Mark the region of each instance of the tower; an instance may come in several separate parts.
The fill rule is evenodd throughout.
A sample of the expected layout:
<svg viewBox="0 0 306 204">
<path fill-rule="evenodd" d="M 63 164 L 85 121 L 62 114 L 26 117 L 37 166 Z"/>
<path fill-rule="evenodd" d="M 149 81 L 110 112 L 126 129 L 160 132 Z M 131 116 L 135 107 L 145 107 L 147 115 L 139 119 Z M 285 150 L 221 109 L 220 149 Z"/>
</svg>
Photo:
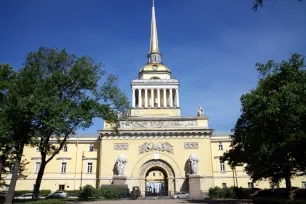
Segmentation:
<svg viewBox="0 0 306 204">
<path fill-rule="evenodd" d="M 148 61 L 146 65 L 142 67 L 138 75 L 138 79 L 136 79 L 131 82 L 132 92 L 132 103 L 131 116 L 134 117 L 140 116 L 155 117 L 159 117 L 180 116 L 179 95 L 179 86 L 180 84 L 178 80 L 172 78 L 170 69 L 162 63 L 162 54 L 160 53 L 158 40 L 156 20 L 155 9 L 154 1 L 153 0 L 152 12 L 151 27 L 150 50 L 147 56 L 148 57 Z"/>
</svg>

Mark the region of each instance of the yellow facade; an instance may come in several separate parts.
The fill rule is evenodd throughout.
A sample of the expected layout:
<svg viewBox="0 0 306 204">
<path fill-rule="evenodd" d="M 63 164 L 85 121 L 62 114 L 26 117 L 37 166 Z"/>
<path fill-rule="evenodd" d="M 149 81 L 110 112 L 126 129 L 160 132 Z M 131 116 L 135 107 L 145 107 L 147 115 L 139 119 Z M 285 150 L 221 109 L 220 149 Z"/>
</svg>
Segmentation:
<svg viewBox="0 0 306 204">
<path fill-rule="evenodd" d="M 49 189 L 54 192 L 59 189 L 76 190 L 83 186 L 89 184 L 97 188 L 104 184 L 111 184 L 119 178 L 132 189 L 133 186 L 139 186 L 143 196 L 149 190 L 153 192 L 166 191 L 167 195 L 180 191 L 189 191 L 189 175 L 197 175 L 200 179 L 200 187 L 204 196 L 210 188 L 216 186 L 222 187 L 239 186 L 246 188 L 254 186 L 242 166 L 232 170 L 228 165 L 220 162 L 220 158 L 226 150 L 229 150 L 231 141 L 229 133 L 218 133 L 209 127 L 208 117 L 204 115 L 204 111 L 200 107 L 193 117 L 184 117 L 180 115 L 179 81 L 171 77 L 170 69 L 161 63 L 161 56 L 159 50 L 154 6 L 152 12 L 152 24 L 151 49 L 148 55 L 148 63 L 142 68 L 138 79 L 131 81 L 132 94 L 132 108 L 129 113 L 119 114 L 119 133 L 115 134 L 112 130 L 114 126 L 106 122 L 102 125 L 103 129 L 98 131 L 98 135 L 81 135 L 69 138 L 67 144 L 67 149 L 64 149 L 47 165 L 40 189 Z M 29 161 L 25 172 L 27 179 L 18 180 L 16 190 L 32 190 L 37 174 L 37 166 L 40 160 L 40 152 L 31 147 L 25 147 L 23 159 Z M 302 187 L 302 182 L 306 178 L 300 177 L 292 180 L 292 186 Z M 254 187 L 269 188 L 269 182 L 258 182 Z M 192 166 L 192 162 L 195 157 L 196 166 Z M 9 184 L 10 176 L 8 175 L 5 179 Z M 284 181 L 279 186 L 284 187 Z"/>
</svg>

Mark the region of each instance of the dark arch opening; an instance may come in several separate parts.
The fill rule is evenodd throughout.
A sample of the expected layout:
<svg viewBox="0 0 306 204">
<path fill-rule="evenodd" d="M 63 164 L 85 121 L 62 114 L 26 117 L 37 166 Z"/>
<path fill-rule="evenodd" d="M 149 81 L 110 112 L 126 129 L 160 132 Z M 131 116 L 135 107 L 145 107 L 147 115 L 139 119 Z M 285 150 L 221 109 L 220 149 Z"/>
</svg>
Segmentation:
<svg viewBox="0 0 306 204">
<path fill-rule="evenodd" d="M 157 166 L 153 166 L 155 167 L 151 167 L 147 172 L 145 176 L 145 193 L 146 197 L 151 196 L 168 196 L 168 175 L 164 168 Z"/>
</svg>

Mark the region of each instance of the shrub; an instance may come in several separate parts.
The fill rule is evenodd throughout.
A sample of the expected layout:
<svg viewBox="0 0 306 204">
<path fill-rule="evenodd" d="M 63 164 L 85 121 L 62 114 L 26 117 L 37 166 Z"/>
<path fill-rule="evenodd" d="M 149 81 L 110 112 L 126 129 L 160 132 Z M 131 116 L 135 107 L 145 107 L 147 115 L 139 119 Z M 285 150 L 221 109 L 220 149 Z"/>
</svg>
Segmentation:
<svg viewBox="0 0 306 204">
<path fill-rule="evenodd" d="M 209 197 L 212 198 L 230 198 L 234 199 L 236 198 L 240 199 L 244 198 L 248 198 L 250 193 L 249 190 L 250 189 L 244 189 L 241 187 L 232 187 L 226 188 L 214 187 L 209 189 Z"/>
<path fill-rule="evenodd" d="M 209 197 L 212 198 L 223 198 L 225 197 L 225 193 L 223 189 L 219 187 L 215 186 L 217 187 L 210 188 L 209 191 Z"/>
<path fill-rule="evenodd" d="M 49 195 L 51 192 L 51 190 L 40 190 L 40 196 L 44 196 L 44 197 Z"/>
<path fill-rule="evenodd" d="M 86 201 L 95 199 L 97 196 L 97 190 L 93 187 L 90 185 L 86 185 L 85 187 L 81 188 L 79 196 L 79 199 L 82 200 Z"/>
<path fill-rule="evenodd" d="M 306 189 L 299 189 L 295 191 L 294 194 L 294 198 L 297 199 L 306 199 Z"/>
<path fill-rule="evenodd" d="M 295 200 L 291 200 L 293 201 L 284 199 L 267 198 L 253 198 L 252 201 L 253 199 L 253 204 L 305 204 L 305 201 Z"/>
<path fill-rule="evenodd" d="M 32 191 L 26 190 L 18 190 L 14 192 L 14 196 L 16 197 L 21 196 L 26 193 L 32 193 Z"/>
<path fill-rule="evenodd" d="M 101 187 L 99 190 L 98 194 L 100 195 L 96 196 L 103 199 L 119 199 L 120 197 L 120 191 L 119 189 L 111 188 L 105 188 Z"/>
</svg>

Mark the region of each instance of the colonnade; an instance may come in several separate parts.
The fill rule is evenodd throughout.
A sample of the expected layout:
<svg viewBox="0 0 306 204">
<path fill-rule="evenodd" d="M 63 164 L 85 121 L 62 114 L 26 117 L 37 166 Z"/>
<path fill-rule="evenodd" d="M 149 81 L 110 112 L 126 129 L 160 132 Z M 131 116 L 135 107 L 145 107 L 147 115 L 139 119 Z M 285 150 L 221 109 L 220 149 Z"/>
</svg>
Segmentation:
<svg viewBox="0 0 306 204">
<path fill-rule="evenodd" d="M 132 107 L 135 108 L 164 108 L 168 108 L 179 107 L 179 95 L 178 88 L 133 88 L 132 91 L 133 91 L 132 100 Z"/>
</svg>

